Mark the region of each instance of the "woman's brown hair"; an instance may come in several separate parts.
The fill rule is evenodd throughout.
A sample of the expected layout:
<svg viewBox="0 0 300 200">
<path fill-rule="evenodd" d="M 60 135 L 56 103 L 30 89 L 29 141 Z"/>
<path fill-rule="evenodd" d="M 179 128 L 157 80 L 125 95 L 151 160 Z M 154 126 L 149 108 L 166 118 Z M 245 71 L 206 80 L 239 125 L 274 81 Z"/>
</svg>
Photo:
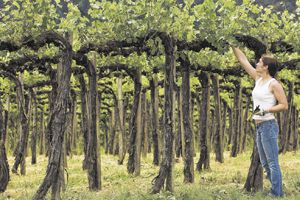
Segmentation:
<svg viewBox="0 0 300 200">
<path fill-rule="evenodd" d="M 275 77 L 276 74 L 278 69 L 278 61 L 273 57 L 269 55 L 262 55 L 262 58 L 263 64 L 268 66 L 268 70 L 270 75 L 273 77 Z"/>
</svg>

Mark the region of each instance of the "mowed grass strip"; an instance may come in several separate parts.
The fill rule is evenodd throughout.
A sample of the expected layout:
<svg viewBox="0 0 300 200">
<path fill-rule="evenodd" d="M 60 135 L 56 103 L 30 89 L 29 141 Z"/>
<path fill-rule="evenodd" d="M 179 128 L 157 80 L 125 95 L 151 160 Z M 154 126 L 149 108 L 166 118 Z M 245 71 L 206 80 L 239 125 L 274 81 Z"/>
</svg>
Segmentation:
<svg viewBox="0 0 300 200">
<path fill-rule="evenodd" d="M 153 195 L 148 194 L 151 189 L 151 182 L 158 173 L 159 167 L 152 165 L 152 155 L 148 154 L 147 158 L 142 158 L 141 175 L 137 177 L 132 175 L 128 175 L 126 167 L 126 159 L 123 165 L 117 165 L 117 157 L 109 155 L 101 155 L 102 173 L 102 190 L 95 192 L 89 192 L 88 187 L 87 172 L 82 170 L 82 166 L 83 156 L 73 156 L 68 158 L 66 172 L 66 190 L 62 195 L 62 199 L 75 200 L 91 200 L 98 199 L 117 200 L 130 199 L 135 200 L 139 199 L 160 200 L 164 199 L 168 200 L 177 199 L 188 200 L 193 199 L 197 200 L 234 199 L 268 199 L 265 195 L 271 184 L 266 180 L 264 180 L 264 191 L 253 194 L 246 193 L 243 188 L 247 175 L 250 164 L 251 152 L 244 153 L 239 155 L 235 158 L 230 157 L 229 152 L 225 152 L 225 162 L 221 164 L 215 161 L 214 154 L 211 154 L 211 170 L 199 173 L 195 171 L 195 183 L 191 184 L 183 184 L 183 161 L 181 160 L 175 164 L 174 173 L 174 193 L 163 191 L 159 194 Z M 48 159 L 43 156 L 38 156 L 36 165 L 30 165 L 30 157 L 27 158 L 26 176 L 17 175 L 11 173 L 11 179 L 7 189 L 4 193 L 0 194 L 0 199 L 18 199 L 22 200 L 31 199 L 37 190 L 45 175 Z M 280 155 L 280 164 L 282 169 L 283 177 L 284 190 L 286 194 L 283 199 L 300 199 L 300 156 L 299 152 L 289 152 L 284 155 Z M 12 166 L 14 158 L 9 156 L 9 165 Z M 199 155 L 193 159 L 196 164 Z M 50 199 L 49 193 L 46 199 Z"/>
</svg>

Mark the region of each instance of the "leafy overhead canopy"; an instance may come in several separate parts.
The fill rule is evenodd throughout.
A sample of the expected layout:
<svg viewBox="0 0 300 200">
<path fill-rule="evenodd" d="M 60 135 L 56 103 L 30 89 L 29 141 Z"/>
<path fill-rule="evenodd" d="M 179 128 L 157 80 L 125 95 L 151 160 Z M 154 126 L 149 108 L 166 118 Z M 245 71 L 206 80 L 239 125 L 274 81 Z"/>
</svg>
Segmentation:
<svg viewBox="0 0 300 200">
<path fill-rule="evenodd" d="M 275 56 L 282 62 L 294 59 L 299 59 L 300 45 L 300 37 L 298 37 L 300 30 L 299 20 L 300 6 L 300 0 L 295 1 L 297 6 L 294 13 L 285 10 L 280 12 L 270 6 L 264 7 L 250 0 L 245 0 L 241 3 L 237 4 L 235 0 L 205 0 L 198 3 L 193 0 L 180 1 L 166 0 L 151 1 L 147 0 L 123 0 L 113 1 L 107 0 L 99 1 L 95 0 L 83 1 L 77 0 L 72 1 L 46 0 L 19 0 L 13 1 L 5 0 L 2 6 L 0 14 L 0 41 L 12 41 L 19 43 L 26 37 L 34 37 L 47 30 L 54 30 L 61 34 L 70 33 L 73 51 L 76 51 L 85 45 L 90 44 L 105 45 L 112 41 L 125 41 L 129 44 L 133 43 L 146 36 L 150 32 L 167 32 L 180 41 L 196 43 L 204 40 L 211 44 L 215 49 L 206 48 L 198 52 L 183 49 L 192 65 L 201 66 L 210 66 L 219 70 L 239 70 L 240 68 L 227 43 L 242 46 L 246 46 L 236 40 L 236 34 L 248 35 L 259 40 L 270 50 L 273 42 L 282 41 L 292 46 L 293 52 L 276 52 Z M 151 51 L 151 55 L 135 50 L 128 56 L 119 55 L 126 47 L 119 48 L 117 53 L 96 56 L 98 72 L 104 66 L 119 63 L 138 68 L 145 72 L 146 76 L 143 76 L 142 81 L 144 86 L 150 85 L 145 77 L 149 79 L 154 68 L 160 69 L 159 80 L 165 79 L 161 70 L 164 65 L 164 50 L 161 40 L 157 37 L 150 35 L 145 44 Z M 0 53 L 1 61 L 5 62 L 28 55 L 37 54 L 39 58 L 46 56 L 52 56 L 59 55 L 59 49 L 50 44 L 35 52 L 26 48 L 10 53 L 6 51 Z M 286 70 L 282 70 L 279 75 L 280 78 L 296 81 L 299 70 L 292 73 Z M 47 80 L 45 76 L 32 72 L 29 79 L 25 73 L 24 81 L 31 84 L 40 79 Z M 242 86 L 249 87 L 253 83 L 242 74 Z M 253 60 L 255 56 L 252 49 L 243 48 L 248 57 Z M 192 78 L 191 85 L 200 84 Z M 132 82 L 128 81 L 125 85 L 131 87 Z M 89 59 L 93 60 L 94 55 L 88 54 Z M 76 87 L 76 78 L 71 81 Z M 240 79 L 240 76 L 233 79 Z"/>
</svg>

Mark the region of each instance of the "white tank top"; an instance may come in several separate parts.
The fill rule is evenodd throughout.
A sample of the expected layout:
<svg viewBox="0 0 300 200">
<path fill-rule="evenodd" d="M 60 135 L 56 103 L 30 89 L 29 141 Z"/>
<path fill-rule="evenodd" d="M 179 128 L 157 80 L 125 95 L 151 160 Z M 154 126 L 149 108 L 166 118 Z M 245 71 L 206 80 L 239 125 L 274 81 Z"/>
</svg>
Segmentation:
<svg viewBox="0 0 300 200">
<path fill-rule="evenodd" d="M 269 91 L 269 86 L 272 81 L 276 79 L 273 78 L 271 79 L 262 85 L 259 85 L 260 81 L 261 83 L 262 78 L 260 78 L 256 80 L 255 86 L 252 92 L 253 104 L 253 111 L 258 105 L 260 108 L 261 109 L 266 110 L 274 106 L 274 104 L 275 106 L 277 101 L 273 93 Z M 275 117 L 273 113 L 267 113 L 263 116 L 255 115 L 253 115 L 253 119 L 256 120 L 260 120 L 264 121 L 268 120 L 275 119 Z"/>
</svg>

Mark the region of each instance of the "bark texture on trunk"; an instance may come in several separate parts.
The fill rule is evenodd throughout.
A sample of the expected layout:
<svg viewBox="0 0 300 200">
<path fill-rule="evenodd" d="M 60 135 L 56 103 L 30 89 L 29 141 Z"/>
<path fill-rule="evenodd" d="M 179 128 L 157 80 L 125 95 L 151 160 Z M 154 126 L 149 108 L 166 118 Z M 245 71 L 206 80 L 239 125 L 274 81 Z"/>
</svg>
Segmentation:
<svg viewBox="0 0 300 200">
<path fill-rule="evenodd" d="M 143 135 L 142 144 L 142 155 L 145 159 L 147 156 L 148 151 L 149 153 L 149 115 L 148 111 L 149 105 L 148 101 L 146 97 L 146 93 L 144 91 L 143 95 L 144 99 L 143 109 L 142 126 L 142 137 Z"/>
<path fill-rule="evenodd" d="M 32 100 L 33 116 L 32 128 L 31 141 L 31 151 L 32 155 L 31 164 L 36 164 L 36 151 L 37 133 L 37 120 L 38 122 L 37 113 L 37 102 L 35 93 L 32 89 L 30 92 Z"/>
<path fill-rule="evenodd" d="M 173 129 L 173 121 L 172 117 L 173 105 L 173 95 L 174 75 L 173 71 L 175 66 L 175 39 L 166 33 L 160 33 L 160 37 L 164 46 L 165 50 L 165 69 L 164 74 L 165 72 L 164 89 L 164 116 L 163 120 L 164 128 L 164 142 L 163 159 L 160 166 L 159 175 L 155 178 L 153 182 L 154 184 L 151 193 L 158 193 L 166 182 L 166 191 L 173 191 L 173 142 L 174 138 Z"/>
<path fill-rule="evenodd" d="M 280 147 L 279 152 L 284 154 L 288 150 L 290 134 L 290 130 L 289 132 L 290 126 L 292 124 L 290 124 L 292 112 L 292 105 L 291 107 L 293 100 L 293 96 L 294 84 L 289 82 L 288 83 L 288 89 L 289 87 L 287 99 L 288 100 L 288 104 L 290 105 L 287 111 L 284 111 L 284 114 L 283 125 L 280 140 Z"/>
<path fill-rule="evenodd" d="M 293 127 L 294 133 L 293 138 L 293 142 L 292 146 L 294 151 L 297 151 L 299 146 L 299 135 L 298 131 L 299 133 L 298 129 L 299 123 L 298 125 L 299 117 L 299 111 L 297 111 L 295 105 L 293 108 Z"/>
<path fill-rule="evenodd" d="M 182 109 L 180 101 L 181 101 L 181 90 L 179 86 L 177 89 L 177 121 L 177 132 L 175 140 L 175 149 L 176 157 L 178 158 L 183 155 L 182 148 L 182 139 L 181 134 L 182 136 L 181 129 L 182 129 L 181 126 L 182 123 L 180 122 L 182 121 L 181 118 L 182 115 L 181 114 Z"/>
<path fill-rule="evenodd" d="M 230 108 L 228 108 L 229 118 L 229 124 L 228 137 L 227 146 L 227 150 L 230 150 L 231 149 L 233 133 L 234 133 L 233 126 L 233 122 L 234 124 L 233 119 L 234 117 L 233 108 L 228 107 Z"/>
<path fill-rule="evenodd" d="M 194 181 L 194 170 L 193 149 L 192 147 L 193 143 L 193 134 L 191 126 L 190 109 L 190 73 L 190 63 L 182 59 L 181 61 L 182 67 L 182 104 L 183 120 L 184 140 L 185 146 L 184 151 L 185 149 L 184 155 L 185 153 L 184 160 L 184 182 L 191 183 L 195 182 Z"/>
<path fill-rule="evenodd" d="M 63 159 L 62 154 L 62 147 L 64 136 L 66 130 L 67 114 L 67 106 L 69 97 L 70 87 L 71 66 L 72 58 L 72 52 L 70 44 L 63 38 L 59 35 L 55 35 L 60 42 L 65 45 L 62 57 L 62 65 L 58 67 L 58 71 L 57 82 L 58 83 L 57 94 L 54 105 L 53 113 L 50 117 L 49 122 L 49 127 L 50 133 L 53 137 L 52 138 L 49 155 L 49 160 L 47 168 L 46 175 L 44 179 L 33 198 L 35 200 L 44 199 L 49 188 L 56 183 L 59 177 L 60 166 L 61 159 Z"/>
<path fill-rule="evenodd" d="M 0 99 L 0 193 L 5 191 L 7 187 L 10 178 L 9 171 L 9 167 L 7 159 L 5 144 L 5 131 L 6 133 L 5 126 L 6 126 L 5 121 L 5 111 L 3 111 L 2 103 L 1 100 L 1 96 Z M 3 115 L 4 113 L 4 117 Z"/>
<path fill-rule="evenodd" d="M 51 70 L 49 74 L 51 82 L 51 86 L 52 88 L 51 92 L 49 96 L 49 107 L 48 120 L 45 133 L 46 141 L 46 156 L 48 156 L 50 152 L 51 148 L 51 143 L 53 135 L 52 134 L 50 124 L 51 126 L 50 119 L 52 118 L 51 116 L 53 113 L 55 102 L 57 95 L 58 91 L 57 75 L 57 71 L 55 70 Z"/>
<path fill-rule="evenodd" d="M 5 146 L 3 141 L 1 139 L 0 144 L 0 193 L 5 191 L 7 187 L 10 178 L 9 171 L 9 167 L 7 159 L 6 151 Z"/>
<path fill-rule="evenodd" d="M 40 135 L 39 139 L 40 147 L 39 154 L 42 155 L 44 154 L 45 150 L 45 133 L 44 118 L 44 107 L 42 107 L 42 109 L 40 113 L 39 123 L 40 127 Z"/>
<path fill-rule="evenodd" d="M 251 159 L 251 164 L 248 173 L 246 181 L 244 187 L 246 191 L 250 192 L 254 192 L 261 191 L 263 188 L 263 169 L 261 165 L 259 156 L 256 143 L 254 137 L 254 145 L 252 154 Z"/>
<path fill-rule="evenodd" d="M 152 114 L 152 121 L 151 119 L 152 127 L 152 131 L 153 149 L 153 164 L 155 165 L 159 165 L 160 161 L 160 157 L 159 155 L 160 149 L 159 151 L 158 132 L 159 119 L 158 112 L 158 88 L 157 90 L 158 84 L 157 77 L 157 73 L 158 72 L 154 73 L 151 82 L 150 80 L 151 92 L 151 96 Z"/>
<path fill-rule="evenodd" d="M 88 118 L 87 99 L 87 92 L 86 85 L 83 74 L 81 74 L 77 76 L 79 80 L 81 93 L 80 92 L 81 98 L 81 130 L 83 134 L 83 138 L 84 146 L 83 145 L 84 158 L 82 167 L 83 169 L 87 169 L 87 155 L 88 137 L 89 132 L 88 125 Z"/>
<path fill-rule="evenodd" d="M 201 83 L 202 87 L 202 102 L 200 111 L 199 130 L 200 156 L 197 165 L 197 171 L 201 171 L 203 169 L 210 169 L 209 147 L 208 144 L 208 125 L 209 127 L 208 119 L 210 107 L 210 90 L 209 77 L 206 72 L 201 72 L 200 76 L 198 77 Z"/>
<path fill-rule="evenodd" d="M 249 95 L 247 98 L 246 109 L 245 107 L 245 112 L 243 120 L 244 121 L 243 125 L 244 123 L 243 130 L 243 134 L 241 148 L 241 152 L 244 152 L 246 148 L 246 144 L 247 134 L 250 135 L 248 134 L 249 128 L 249 121 L 246 119 L 248 119 L 248 115 L 251 101 L 251 99 Z"/>
<path fill-rule="evenodd" d="M 119 139 L 119 157 L 118 164 L 122 165 L 123 163 L 126 152 L 126 141 L 125 132 L 124 113 L 123 99 L 122 82 L 122 78 L 120 75 L 117 79 L 118 91 L 117 95 L 118 113 L 117 120 L 118 118 L 119 131 L 118 135 Z"/>
<path fill-rule="evenodd" d="M 18 78 L 14 75 L 9 72 L 4 71 L 0 71 L 0 75 L 4 76 L 8 78 L 14 82 L 16 84 L 17 98 L 20 112 L 19 113 L 19 119 L 21 123 L 21 128 L 22 126 L 20 138 L 14 153 L 15 155 L 15 161 L 13 165 L 12 170 L 13 173 L 17 173 L 18 168 L 20 164 L 25 162 L 26 146 L 27 148 L 29 129 L 28 118 L 26 110 L 26 105 L 23 85 L 20 79 Z M 21 172 L 25 173 L 25 170 Z M 21 174 L 24 175 L 26 174 Z"/>
<path fill-rule="evenodd" d="M 222 102 L 223 107 L 222 118 L 222 137 L 221 135 L 223 144 L 223 151 L 225 147 L 226 148 L 225 144 L 226 146 L 225 136 L 227 128 L 226 124 L 227 120 L 227 114 L 228 106 L 226 101 L 224 99 Z"/>
<path fill-rule="evenodd" d="M 234 157 L 236 157 L 238 153 L 240 132 L 240 128 L 239 124 L 241 119 L 241 112 L 240 108 L 241 102 L 241 88 L 240 81 L 238 81 L 234 84 L 236 85 L 236 89 L 235 93 L 233 111 L 234 111 L 233 116 L 233 123 L 232 142 L 231 156 Z"/>
<path fill-rule="evenodd" d="M 139 144 L 140 146 L 139 136 L 140 132 L 140 128 L 138 123 L 140 122 L 138 119 L 140 111 L 141 99 L 141 86 L 142 88 L 141 81 L 141 76 L 140 72 L 136 72 L 136 75 L 134 79 L 134 100 L 131 112 L 129 129 L 130 135 L 129 143 L 129 147 L 128 151 L 129 155 L 127 166 L 127 170 L 129 174 L 138 174 L 139 168 L 139 162 L 138 160 L 139 158 L 137 154 L 140 149 Z"/>
<path fill-rule="evenodd" d="M 97 91 L 97 75 L 95 67 L 96 63 L 96 59 L 94 56 L 93 62 L 89 60 L 87 56 L 83 54 L 78 53 L 71 56 L 76 62 L 78 64 L 85 67 L 86 73 L 87 73 L 89 82 L 88 83 L 89 88 L 88 93 L 87 102 L 87 106 L 86 108 L 88 111 L 86 116 L 88 121 L 87 125 L 86 140 L 87 144 L 86 149 L 86 153 L 85 166 L 88 172 L 88 176 L 89 190 L 94 191 L 101 189 L 100 172 L 100 165 L 98 157 L 99 157 L 98 147 L 97 130 Z M 84 96 L 81 98 L 85 98 Z"/>
<path fill-rule="evenodd" d="M 223 149 L 222 133 L 221 124 L 221 103 L 219 89 L 219 82 L 218 75 L 212 75 L 212 82 L 214 94 L 215 106 L 216 126 L 216 130 L 214 134 L 214 144 L 216 156 L 216 161 L 222 163 L 224 162 Z"/>
<path fill-rule="evenodd" d="M 96 63 L 93 63 L 88 60 L 86 56 L 82 58 L 87 60 L 85 62 L 85 67 L 88 72 L 89 80 L 89 117 L 90 121 L 89 126 L 89 130 L 87 152 L 88 178 L 89 186 L 89 190 L 96 191 L 100 189 L 101 189 L 100 180 L 101 179 L 100 174 L 100 165 L 98 157 L 99 157 L 98 147 L 97 130 L 97 76 L 95 66 Z"/>
</svg>

